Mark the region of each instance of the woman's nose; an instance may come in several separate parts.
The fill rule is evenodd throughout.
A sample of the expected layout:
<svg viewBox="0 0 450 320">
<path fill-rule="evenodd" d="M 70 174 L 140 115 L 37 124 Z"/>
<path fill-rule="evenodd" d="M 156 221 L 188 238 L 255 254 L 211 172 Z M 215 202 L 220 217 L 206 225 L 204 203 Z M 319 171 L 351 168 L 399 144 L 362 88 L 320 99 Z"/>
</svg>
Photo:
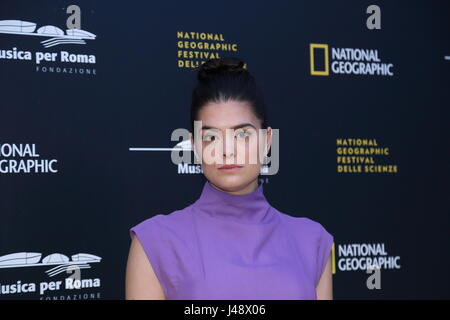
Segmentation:
<svg viewBox="0 0 450 320">
<path fill-rule="evenodd" d="M 223 140 L 223 155 L 226 157 L 234 156 L 235 143 L 234 138 L 234 132 L 230 132 L 232 131 L 225 133 L 225 137 Z"/>
</svg>

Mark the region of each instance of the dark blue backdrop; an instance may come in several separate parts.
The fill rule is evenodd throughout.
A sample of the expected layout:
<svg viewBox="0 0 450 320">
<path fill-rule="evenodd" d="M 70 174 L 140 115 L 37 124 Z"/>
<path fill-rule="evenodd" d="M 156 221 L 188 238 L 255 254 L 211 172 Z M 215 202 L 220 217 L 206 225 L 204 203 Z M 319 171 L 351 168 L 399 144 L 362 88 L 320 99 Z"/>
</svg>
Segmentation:
<svg viewBox="0 0 450 320">
<path fill-rule="evenodd" d="M 242 1 L 196 2 L 8 1 L 0 5 L 0 40 L 0 299 L 123 299 L 124 279 L 129 243 L 129 228 L 158 213 L 168 213 L 192 203 L 199 196 L 204 177 L 200 174 L 181 174 L 167 151 L 131 151 L 130 148 L 172 148 L 176 143 L 169 138 L 175 128 L 190 128 L 189 115 L 190 95 L 195 82 L 193 67 L 206 60 L 207 56 L 196 58 L 198 54 L 232 55 L 245 60 L 263 89 L 269 110 L 269 125 L 280 130 L 280 171 L 275 175 L 261 177 L 267 199 L 279 210 L 294 216 L 305 216 L 320 222 L 334 237 L 334 298 L 342 299 L 450 298 L 449 216 L 448 195 L 449 161 L 448 127 L 450 94 L 449 4 L 444 1 L 281 1 L 276 2 Z M 337 139 L 368 139 L 389 150 L 389 154 L 373 156 L 375 164 L 395 167 L 396 172 L 339 172 Z M 336 73 L 332 71 L 333 51 L 339 48 L 374 50 L 383 64 L 392 64 L 393 76 Z M 69 6 L 75 4 L 81 9 L 81 29 L 96 35 L 79 43 L 71 43 L 52 28 L 42 29 L 40 35 L 33 35 L 41 26 L 52 25 L 66 33 Z M 180 39 L 192 45 L 222 41 L 178 38 L 178 32 L 221 35 L 226 43 L 236 46 L 237 51 L 180 48 Z M 366 281 L 369 276 L 362 265 L 368 258 L 385 258 L 393 264 L 381 268 L 381 289 L 368 289 Z M 366 7 L 375 3 L 381 8 L 381 30 L 368 30 Z M 327 49 L 313 49 L 317 69 L 329 68 L 329 76 L 311 75 L 311 44 L 325 44 Z M 55 172 L 44 169 L 14 172 L 14 165 L 34 166 L 53 161 Z M 356 250 L 370 245 L 383 247 L 385 255 L 367 255 Z M 69 287 L 64 278 L 77 276 L 81 272 L 81 287 Z M 54 61 L 35 61 L 50 53 L 56 53 Z M 35 148 L 35 153 L 9 151 L 26 147 Z M 17 20 L 36 23 L 36 31 L 29 25 L 4 20 Z M 84 253 L 85 260 L 78 260 L 78 253 Z M 74 272 L 67 268 L 72 265 L 80 269 Z M 53 38 L 57 45 L 46 47 Z M 325 62 L 325 50 L 330 54 Z"/>
</svg>

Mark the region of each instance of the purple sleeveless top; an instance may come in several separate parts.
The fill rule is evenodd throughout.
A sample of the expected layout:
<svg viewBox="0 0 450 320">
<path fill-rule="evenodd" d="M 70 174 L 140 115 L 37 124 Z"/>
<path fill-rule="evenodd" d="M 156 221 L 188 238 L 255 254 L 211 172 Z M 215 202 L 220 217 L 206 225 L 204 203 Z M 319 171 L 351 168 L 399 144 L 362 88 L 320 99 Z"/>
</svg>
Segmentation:
<svg viewBox="0 0 450 320">
<path fill-rule="evenodd" d="M 194 203 L 180 210 L 176 210 L 169 214 L 158 214 L 142 222 L 130 229 L 130 236 L 136 235 L 140 241 L 148 258 L 163 289 L 166 299 L 193 299 L 215 300 L 238 299 L 273 300 L 316 299 L 316 287 L 327 262 L 334 238 L 321 224 L 305 217 L 293 217 L 280 212 L 270 205 L 264 196 L 262 183 L 254 192 L 242 195 L 233 195 L 216 189 L 206 180 L 200 196 Z"/>
</svg>

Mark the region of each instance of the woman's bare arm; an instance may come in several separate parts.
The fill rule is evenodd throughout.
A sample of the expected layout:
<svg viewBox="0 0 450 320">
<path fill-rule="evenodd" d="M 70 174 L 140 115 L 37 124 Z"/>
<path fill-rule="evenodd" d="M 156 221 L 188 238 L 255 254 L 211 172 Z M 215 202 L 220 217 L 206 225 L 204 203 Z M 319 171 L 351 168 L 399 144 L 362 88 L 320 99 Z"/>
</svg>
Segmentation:
<svg viewBox="0 0 450 320">
<path fill-rule="evenodd" d="M 331 257 L 331 253 L 328 259 L 327 263 L 316 288 L 317 300 L 333 300 L 333 293 L 332 276 Z"/>
<path fill-rule="evenodd" d="M 147 256 L 138 238 L 134 234 L 130 247 L 126 271 L 125 300 L 165 300 L 164 292 Z"/>
</svg>

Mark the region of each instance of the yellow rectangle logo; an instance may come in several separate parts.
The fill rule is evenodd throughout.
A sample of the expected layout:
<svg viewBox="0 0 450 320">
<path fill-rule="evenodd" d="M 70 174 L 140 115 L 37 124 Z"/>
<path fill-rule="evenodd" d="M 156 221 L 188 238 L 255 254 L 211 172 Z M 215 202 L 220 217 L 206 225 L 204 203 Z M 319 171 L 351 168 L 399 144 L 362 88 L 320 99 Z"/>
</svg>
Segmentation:
<svg viewBox="0 0 450 320">
<path fill-rule="evenodd" d="M 310 46 L 310 69 L 311 75 L 315 75 L 328 76 L 329 74 L 329 54 L 328 46 L 327 44 L 323 44 L 311 43 Z M 314 49 L 323 49 L 324 51 L 324 62 L 325 70 L 316 70 L 315 68 Z"/>
</svg>

